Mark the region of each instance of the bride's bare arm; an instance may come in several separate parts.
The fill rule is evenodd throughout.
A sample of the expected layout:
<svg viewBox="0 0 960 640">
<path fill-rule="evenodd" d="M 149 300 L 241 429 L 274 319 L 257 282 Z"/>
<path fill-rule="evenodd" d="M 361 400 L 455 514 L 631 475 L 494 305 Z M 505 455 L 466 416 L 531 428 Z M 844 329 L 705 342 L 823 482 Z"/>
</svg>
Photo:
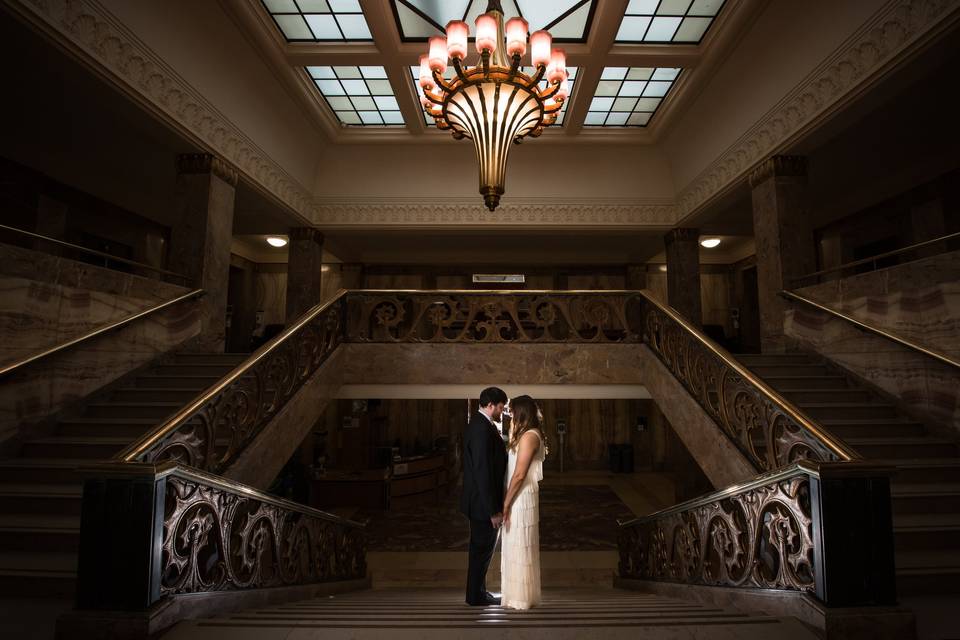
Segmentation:
<svg viewBox="0 0 960 640">
<path fill-rule="evenodd" d="M 504 523 L 510 523 L 510 510 L 525 479 L 533 458 L 540 446 L 540 440 L 535 433 L 527 432 L 519 439 L 516 466 L 505 497 L 503 512 Z"/>
</svg>

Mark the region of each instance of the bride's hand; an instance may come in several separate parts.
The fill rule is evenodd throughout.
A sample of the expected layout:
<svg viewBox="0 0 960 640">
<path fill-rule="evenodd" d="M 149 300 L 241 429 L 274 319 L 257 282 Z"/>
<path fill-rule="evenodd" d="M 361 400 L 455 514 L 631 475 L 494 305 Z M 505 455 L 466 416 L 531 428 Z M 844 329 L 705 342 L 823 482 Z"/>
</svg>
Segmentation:
<svg viewBox="0 0 960 640">
<path fill-rule="evenodd" d="M 505 526 L 510 524 L 510 510 L 508 509 L 504 509 L 503 514 L 503 525 Z"/>
</svg>

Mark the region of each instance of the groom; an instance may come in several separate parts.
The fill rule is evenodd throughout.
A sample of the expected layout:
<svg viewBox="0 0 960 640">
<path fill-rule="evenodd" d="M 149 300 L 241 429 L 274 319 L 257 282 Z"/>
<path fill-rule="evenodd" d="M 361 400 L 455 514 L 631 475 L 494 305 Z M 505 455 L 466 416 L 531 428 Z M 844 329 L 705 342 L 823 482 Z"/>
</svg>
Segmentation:
<svg viewBox="0 0 960 640">
<path fill-rule="evenodd" d="M 503 519 L 502 510 L 507 459 L 505 446 L 495 422 L 500 421 L 504 407 L 508 399 L 504 391 L 494 386 L 481 391 L 479 400 L 480 410 L 471 419 L 466 428 L 464 440 L 464 467 L 463 489 L 461 497 L 461 512 L 470 519 L 469 563 L 466 593 L 466 603 L 473 606 L 499 605 L 501 600 L 488 593 L 485 586 L 485 577 L 496 543 L 498 531 Z"/>
</svg>

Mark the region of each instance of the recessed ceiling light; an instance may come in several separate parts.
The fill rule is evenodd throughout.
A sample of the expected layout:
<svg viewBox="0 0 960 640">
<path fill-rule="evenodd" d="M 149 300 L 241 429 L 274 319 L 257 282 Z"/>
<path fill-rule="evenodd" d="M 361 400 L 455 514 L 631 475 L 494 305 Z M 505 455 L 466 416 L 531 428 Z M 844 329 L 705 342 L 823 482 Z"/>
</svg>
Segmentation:
<svg viewBox="0 0 960 640">
<path fill-rule="evenodd" d="M 266 239 L 267 243 L 274 247 L 280 248 L 286 246 L 288 242 L 286 238 L 277 236 L 268 236 Z"/>
<path fill-rule="evenodd" d="M 706 248 L 714 248 L 718 246 L 721 242 L 720 238 L 714 238 L 706 238 L 701 241 L 701 245 Z"/>
<path fill-rule="evenodd" d="M 666 272 L 667 270 L 667 266 L 666 264 L 663 264 L 659 265 L 659 270 L 662 272 Z"/>
</svg>

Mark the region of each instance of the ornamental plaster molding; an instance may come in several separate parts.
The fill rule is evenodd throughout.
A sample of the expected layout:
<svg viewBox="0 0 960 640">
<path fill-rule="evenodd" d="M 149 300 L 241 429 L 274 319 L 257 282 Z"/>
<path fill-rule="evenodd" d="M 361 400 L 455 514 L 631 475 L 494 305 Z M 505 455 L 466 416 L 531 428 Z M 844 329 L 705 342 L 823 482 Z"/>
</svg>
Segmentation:
<svg viewBox="0 0 960 640">
<path fill-rule="evenodd" d="M 95 0 L 4 0 L 18 13 L 42 29 L 55 35 L 96 72 L 105 77 L 140 104 L 246 176 L 254 185 L 307 220 L 311 219 L 312 195 L 295 179 L 151 49 Z"/>
<path fill-rule="evenodd" d="M 748 174 L 760 163 L 777 152 L 813 125 L 818 124 L 844 102 L 857 94 L 896 63 L 898 57 L 932 33 L 942 20 L 960 8 L 959 0 L 891 0 L 824 62 L 677 195 L 677 225 L 697 211 L 714 197 Z"/>
<path fill-rule="evenodd" d="M 486 227 L 505 226 L 560 226 L 590 228 L 617 227 L 650 227 L 663 228 L 672 226 L 676 218 L 674 206 L 670 203 L 606 202 L 545 202 L 541 200 L 529 202 L 509 202 L 501 204 L 495 212 L 488 211 L 479 196 L 468 201 L 456 201 L 439 204 L 424 204 L 420 202 L 318 202 L 315 207 L 315 220 L 320 227 L 361 227 L 394 226 L 436 227 L 449 225 Z"/>
</svg>

